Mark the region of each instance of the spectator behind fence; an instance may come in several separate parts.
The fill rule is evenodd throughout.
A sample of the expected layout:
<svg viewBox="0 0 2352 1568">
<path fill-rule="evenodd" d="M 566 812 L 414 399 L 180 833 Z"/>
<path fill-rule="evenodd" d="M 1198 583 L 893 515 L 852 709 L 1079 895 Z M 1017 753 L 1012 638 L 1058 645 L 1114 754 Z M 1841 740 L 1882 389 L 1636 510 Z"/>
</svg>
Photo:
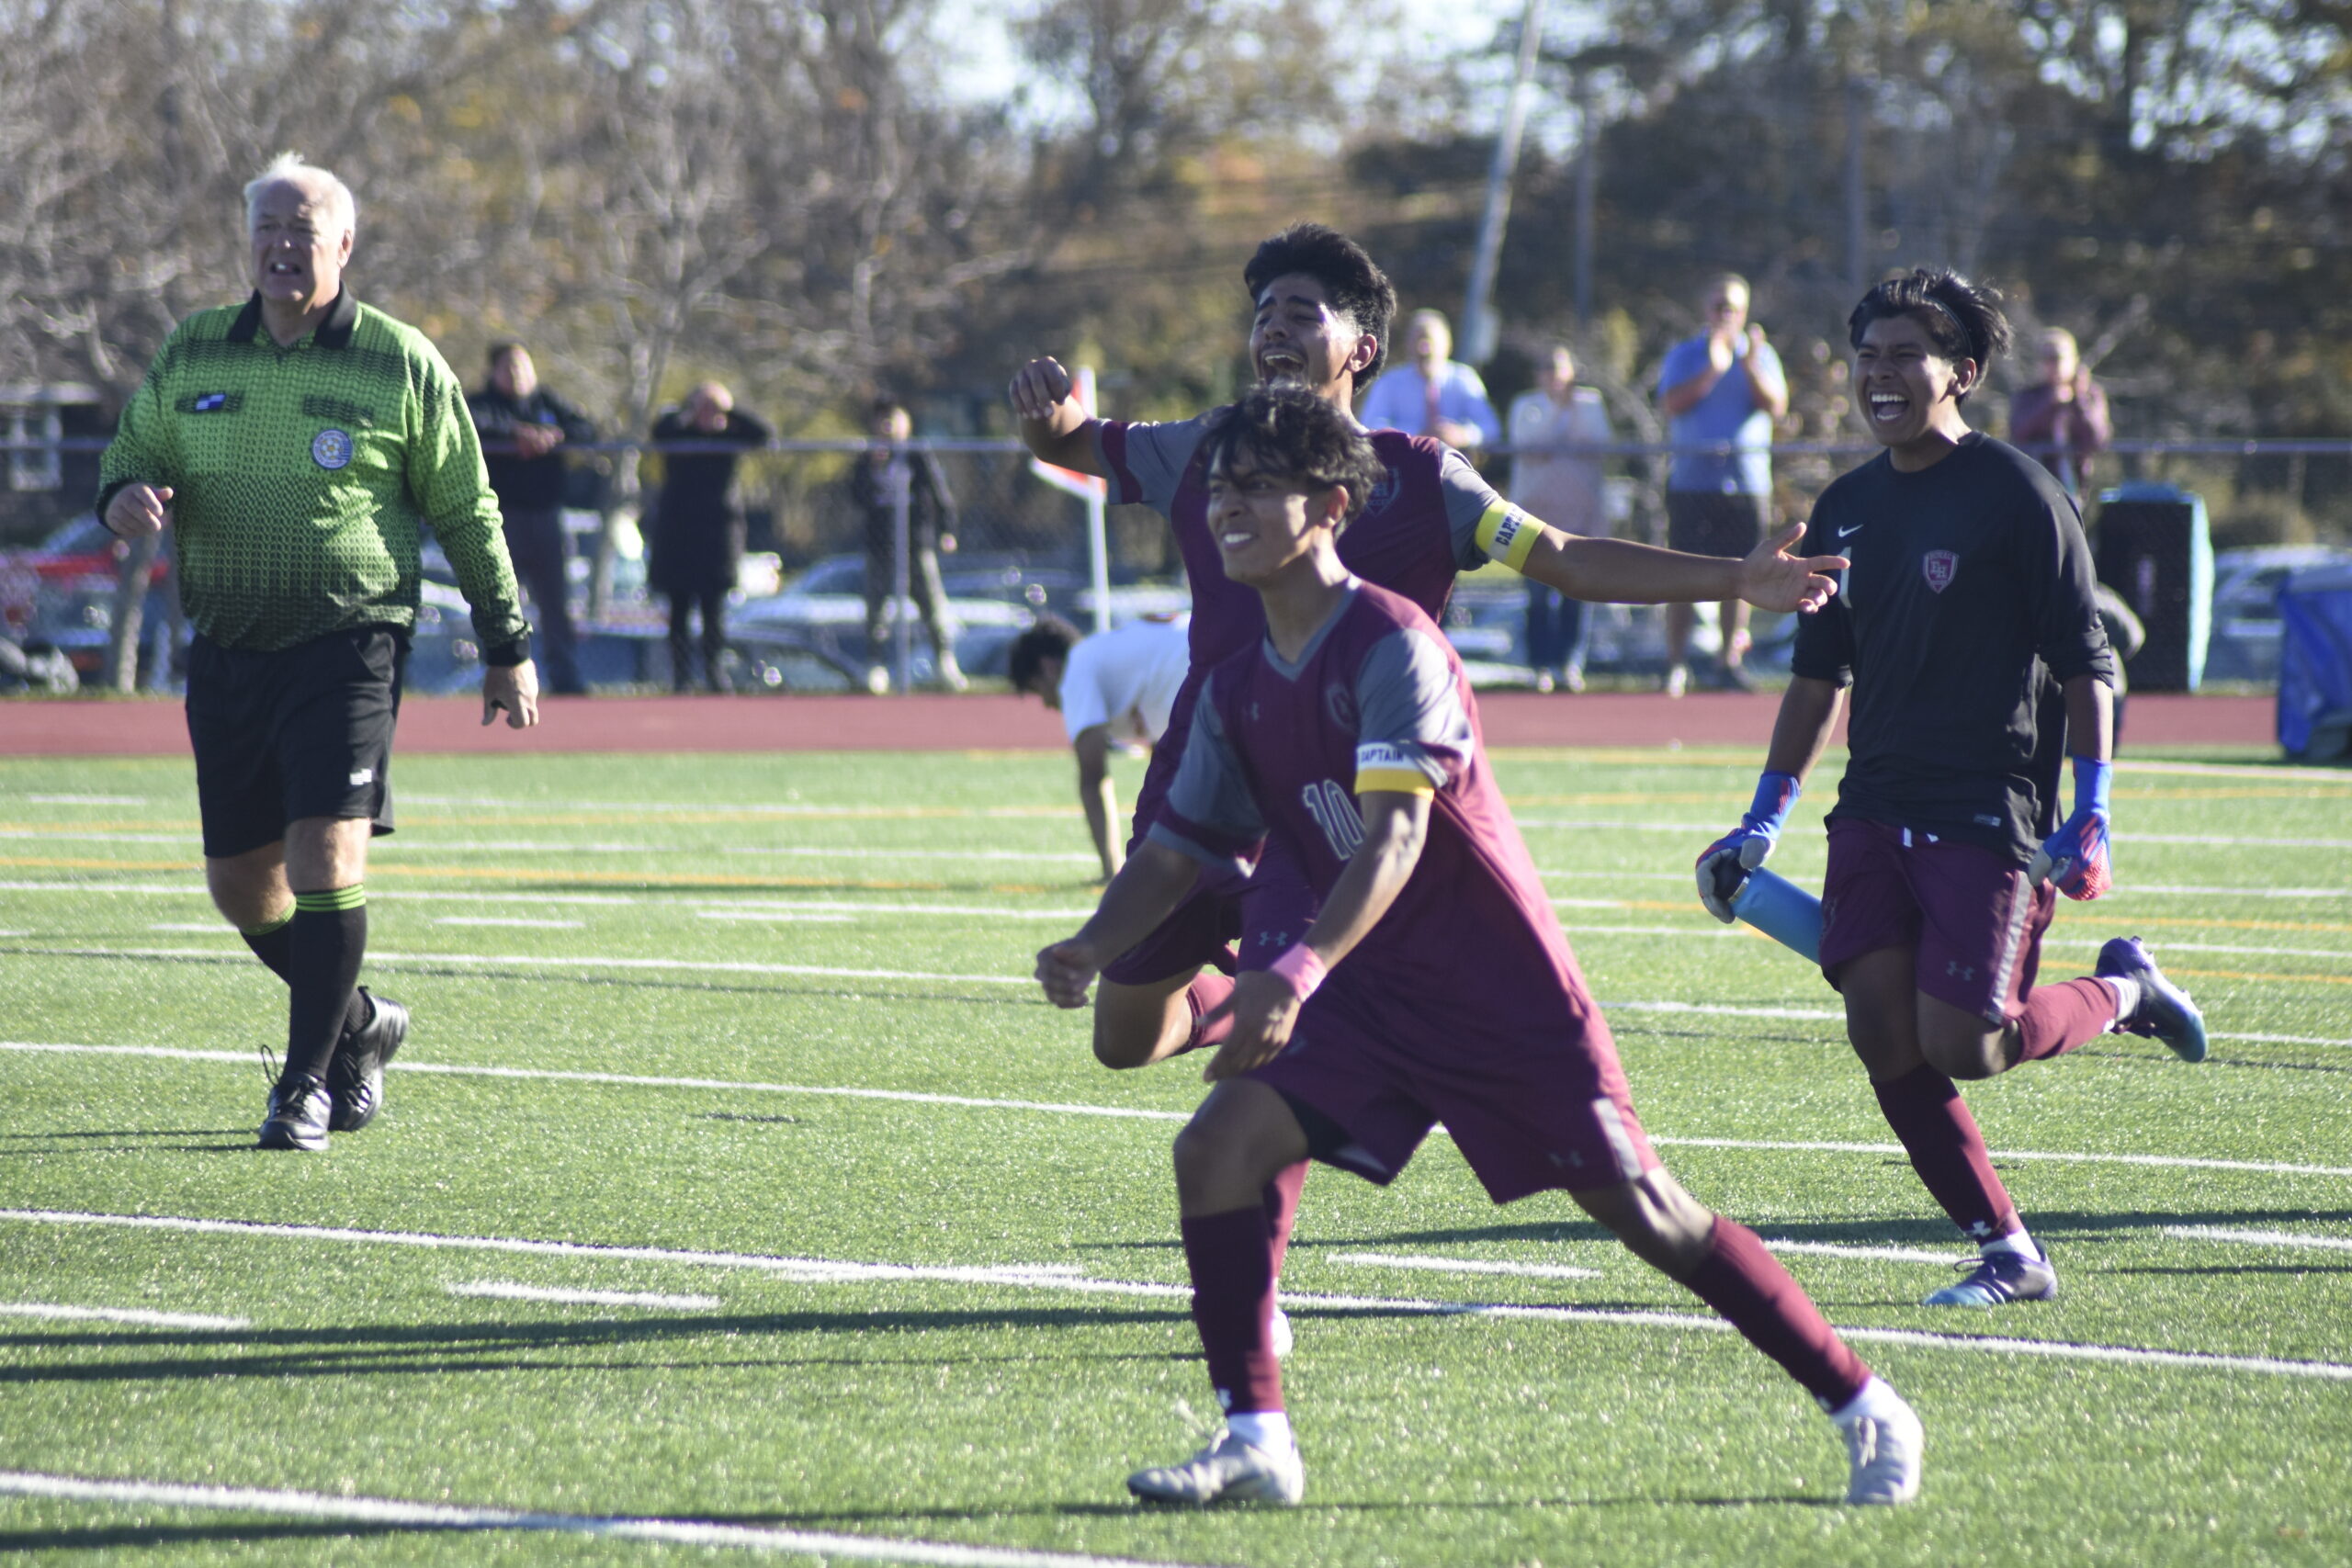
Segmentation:
<svg viewBox="0 0 2352 1568">
<path fill-rule="evenodd" d="M 285 1055 L 258 1137 L 263 1149 L 323 1151 L 330 1131 L 358 1131 L 379 1111 L 386 1063 L 407 1032 L 407 1010 L 357 986 L 368 934 L 365 874 L 371 836 L 393 829 L 389 775 L 405 653 L 420 604 L 422 532 L 429 525 L 459 582 L 482 654 L 483 724 L 503 709 L 513 728 L 538 722 L 537 675 L 498 514 L 459 380 L 424 334 L 356 300 L 344 279 L 355 245 L 356 203 L 343 181 L 287 152 L 244 189 L 253 293 L 246 302 L 200 311 L 178 323 L 154 359 L 101 459 L 96 511 L 110 533 L 131 541 L 174 529 L 180 590 L 197 635 L 189 651 L 187 709 L 208 891 L 256 957 L 288 987 Z M 157 995 L 158 1012 L 195 1028 L 184 986 Z"/>
<path fill-rule="evenodd" d="M 873 445 L 853 468 L 849 480 L 851 502 L 864 519 L 865 628 L 868 655 L 867 686 L 877 695 L 889 690 L 890 675 L 884 656 L 885 607 L 892 599 L 895 573 L 897 512 L 902 500 L 907 507 L 909 529 L 908 588 L 932 645 L 938 682 L 951 691 L 963 691 L 968 684 L 956 659 L 937 556 L 956 549 L 956 504 L 933 454 L 906 446 L 913 433 L 910 413 L 892 398 L 876 399 L 868 411 Z"/>
<path fill-rule="evenodd" d="M 596 438 L 593 423 L 573 406 L 538 383 L 534 361 L 523 344 L 504 341 L 490 349 L 487 383 L 467 401 L 481 443 L 491 486 L 497 496 L 514 571 L 537 614 L 538 641 L 554 694 L 580 694 L 584 689 L 577 660 L 575 629 L 570 614 L 567 542 L 560 517 L 567 476 L 561 447 L 565 443 L 587 443 Z"/>
<path fill-rule="evenodd" d="M 1450 359 L 1453 344 L 1448 321 L 1439 310 L 1422 310 L 1410 316 L 1405 338 L 1411 362 L 1382 374 L 1365 398 L 1359 417 L 1371 429 L 1391 428 L 1433 437 L 1456 448 L 1472 449 L 1500 441 L 1501 427 L 1480 376 L 1472 367 Z"/>
<path fill-rule="evenodd" d="M 740 450 L 675 451 L 673 446 L 722 444 L 743 450 L 763 446 L 774 434 L 764 422 L 734 409 L 730 391 L 712 380 L 695 387 L 682 408 L 662 415 L 652 427 L 652 442 L 663 459 L 663 479 L 656 507 L 648 581 L 669 600 L 669 642 L 673 692 L 691 689 L 693 645 L 689 615 L 699 610 L 704 682 L 714 694 L 732 690 L 724 660 L 726 601 L 734 587 L 744 546 L 745 524 L 731 496 Z"/>
<path fill-rule="evenodd" d="M 2080 360 L 2076 339 L 2064 328 L 2052 328 L 2041 333 L 2038 356 L 2039 380 L 2013 395 L 2009 411 L 2010 441 L 2037 457 L 2078 501 L 2085 496 L 2091 457 L 2108 446 L 2112 436 L 2107 395 Z"/>
<path fill-rule="evenodd" d="M 1510 492 L 1516 504 L 1566 533 L 1598 538 L 1610 532 L 1603 502 L 1601 457 L 1545 448 L 1607 445 L 1613 435 L 1600 392 L 1578 385 L 1572 348 L 1565 343 L 1551 345 L 1542 383 L 1512 400 L 1508 433 L 1514 453 Z M 1589 637 L 1589 619 L 1584 604 L 1532 578 L 1526 579 L 1528 653 L 1540 692 L 1560 685 L 1574 693 L 1584 690 L 1583 668 Z"/>
<path fill-rule="evenodd" d="M 1766 530 L 1771 490 L 1770 450 L 1774 423 L 1787 412 L 1788 390 L 1782 366 L 1759 328 L 1747 324 L 1751 291 L 1745 278 L 1726 272 L 1711 280 L 1702 300 L 1707 330 L 1668 350 L 1658 378 L 1660 403 L 1671 421 L 1670 438 L 1677 449 L 1668 480 L 1668 544 L 1674 550 L 1738 558 L 1753 550 Z M 1722 681 L 1736 689 L 1754 688 L 1742 662 L 1747 643 L 1746 603 L 1731 599 L 1720 605 Z M 1695 613 L 1688 604 L 1667 606 L 1667 693 L 1679 697 L 1688 685 L 1687 649 Z M 1727 454 L 1704 449 L 1726 444 L 1736 448 Z"/>
<path fill-rule="evenodd" d="M 1189 668 L 1189 615 L 1148 616 L 1084 638 L 1069 622 L 1046 613 L 1012 643 L 1007 668 L 1015 693 L 1038 694 L 1047 707 L 1061 714 L 1078 764 L 1079 792 L 1106 883 L 1124 864 L 1122 846 L 1113 829 L 1118 818 L 1114 787 L 1106 768 L 1113 745 L 1157 745 L 1163 737 Z"/>
</svg>

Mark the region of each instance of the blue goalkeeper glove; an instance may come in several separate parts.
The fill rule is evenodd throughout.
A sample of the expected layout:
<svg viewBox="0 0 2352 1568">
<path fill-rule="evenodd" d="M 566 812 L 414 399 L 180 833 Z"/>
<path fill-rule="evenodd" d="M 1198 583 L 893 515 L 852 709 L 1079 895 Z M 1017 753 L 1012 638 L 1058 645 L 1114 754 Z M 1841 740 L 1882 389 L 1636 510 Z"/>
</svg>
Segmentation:
<svg viewBox="0 0 2352 1568">
<path fill-rule="evenodd" d="M 1770 855 L 1785 823 L 1789 811 L 1803 792 L 1799 778 L 1787 773 L 1767 772 L 1760 776 L 1749 811 L 1743 817 L 1738 827 L 1705 850 L 1697 861 L 1697 880 L 1700 897 L 1710 913 L 1727 925 L 1736 919 L 1730 903 L 1747 872 L 1762 865 Z"/>
<path fill-rule="evenodd" d="M 2030 883 L 2037 886 L 2050 878 L 2067 897 L 2088 902 L 2112 888 L 2109 852 L 2109 789 L 2113 766 L 2109 761 L 2077 756 L 2073 759 L 2075 808 L 2058 831 L 2042 844 L 2032 858 L 2028 873 Z"/>
</svg>

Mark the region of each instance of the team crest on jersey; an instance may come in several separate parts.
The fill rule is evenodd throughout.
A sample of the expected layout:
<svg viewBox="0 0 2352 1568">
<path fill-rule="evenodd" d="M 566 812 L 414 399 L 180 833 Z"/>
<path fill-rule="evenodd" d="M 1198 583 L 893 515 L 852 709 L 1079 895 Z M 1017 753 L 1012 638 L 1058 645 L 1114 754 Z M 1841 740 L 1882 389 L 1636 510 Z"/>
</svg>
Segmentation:
<svg viewBox="0 0 2352 1568">
<path fill-rule="evenodd" d="M 339 470 L 346 467 L 352 459 L 354 449 L 353 440 L 349 434 L 338 428 L 328 428 L 318 432 L 311 444 L 311 454 L 315 463 L 323 469 Z"/>
<path fill-rule="evenodd" d="M 1325 695 L 1327 711 L 1333 722 L 1345 730 L 1352 733 L 1358 727 L 1360 716 L 1353 693 L 1341 684 L 1335 682 L 1327 686 Z"/>
<path fill-rule="evenodd" d="M 1367 500 L 1363 515 L 1369 515 L 1384 512 L 1395 500 L 1401 488 L 1401 479 L 1394 468 L 1384 468 L 1382 479 L 1374 485 Z"/>
<path fill-rule="evenodd" d="M 1937 549 L 1927 552 L 1922 558 L 1922 568 L 1925 580 L 1931 590 L 1939 594 L 1949 587 L 1956 575 L 1958 558 L 1956 552 L 1945 549 Z"/>
</svg>

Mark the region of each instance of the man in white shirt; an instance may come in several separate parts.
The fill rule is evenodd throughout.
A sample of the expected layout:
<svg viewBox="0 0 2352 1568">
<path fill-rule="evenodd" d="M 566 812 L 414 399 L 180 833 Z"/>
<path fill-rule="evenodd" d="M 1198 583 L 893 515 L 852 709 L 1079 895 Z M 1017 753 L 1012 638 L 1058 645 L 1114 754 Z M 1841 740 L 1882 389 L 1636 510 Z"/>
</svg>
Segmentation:
<svg viewBox="0 0 2352 1568">
<path fill-rule="evenodd" d="M 1574 448 L 1607 446 L 1613 435 L 1601 395 L 1594 389 L 1579 386 L 1571 346 L 1559 342 L 1550 346 L 1542 382 L 1511 401 L 1508 429 L 1513 454 L 1510 495 L 1517 504 L 1567 534 L 1605 537 L 1610 530 L 1604 506 L 1602 460 L 1598 453 L 1578 453 Z M 1589 623 L 1583 603 L 1528 578 L 1527 644 L 1539 691 L 1581 691 Z"/>
<path fill-rule="evenodd" d="M 1114 745 L 1151 746 L 1165 733 L 1174 700 L 1188 671 L 1188 615 L 1148 616 L 1094 636 L 1082 637 L 1069 622 L 1047 614 L 1013 642 L 1008 672 L 1015 692 L 1035 694 L 1061 716 L 1079 764 L 1079 792 L 1106 881 L 1119 871 L 1125 856 L 1111 829 L 1119 817 L 1106 761 Z"/>
<path fill-rule="evenodd" d="M 1358 417 L 1368 429 L 1398 429 L 1409 434 L 1431 436 L 1451 446 L 1469 452 L 1501 440 L 1501 426 L 1477 370 L 1450 358 L 1453 344 L 1447 320 L 1439 310 L 1422 310 L 1410 316 L 1405 338 L 1411 361 L 1382 374 L 1364 399 Z"/>
</svg>

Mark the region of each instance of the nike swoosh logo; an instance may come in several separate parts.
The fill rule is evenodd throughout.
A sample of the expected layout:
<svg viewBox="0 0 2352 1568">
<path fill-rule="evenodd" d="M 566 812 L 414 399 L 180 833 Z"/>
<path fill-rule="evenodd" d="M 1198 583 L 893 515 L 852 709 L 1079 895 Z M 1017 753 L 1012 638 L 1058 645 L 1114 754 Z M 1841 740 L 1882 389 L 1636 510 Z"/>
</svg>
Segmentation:
<svg viewBox="0 0 2352 1568">
<path fill-rule="evenodd" d="M 1860 530 L 1865 525 L 1858 525 L 1851 527 L 1841 527 L 1838 532 L 1837 537 L 1842 539 Z"/>
</svg>

